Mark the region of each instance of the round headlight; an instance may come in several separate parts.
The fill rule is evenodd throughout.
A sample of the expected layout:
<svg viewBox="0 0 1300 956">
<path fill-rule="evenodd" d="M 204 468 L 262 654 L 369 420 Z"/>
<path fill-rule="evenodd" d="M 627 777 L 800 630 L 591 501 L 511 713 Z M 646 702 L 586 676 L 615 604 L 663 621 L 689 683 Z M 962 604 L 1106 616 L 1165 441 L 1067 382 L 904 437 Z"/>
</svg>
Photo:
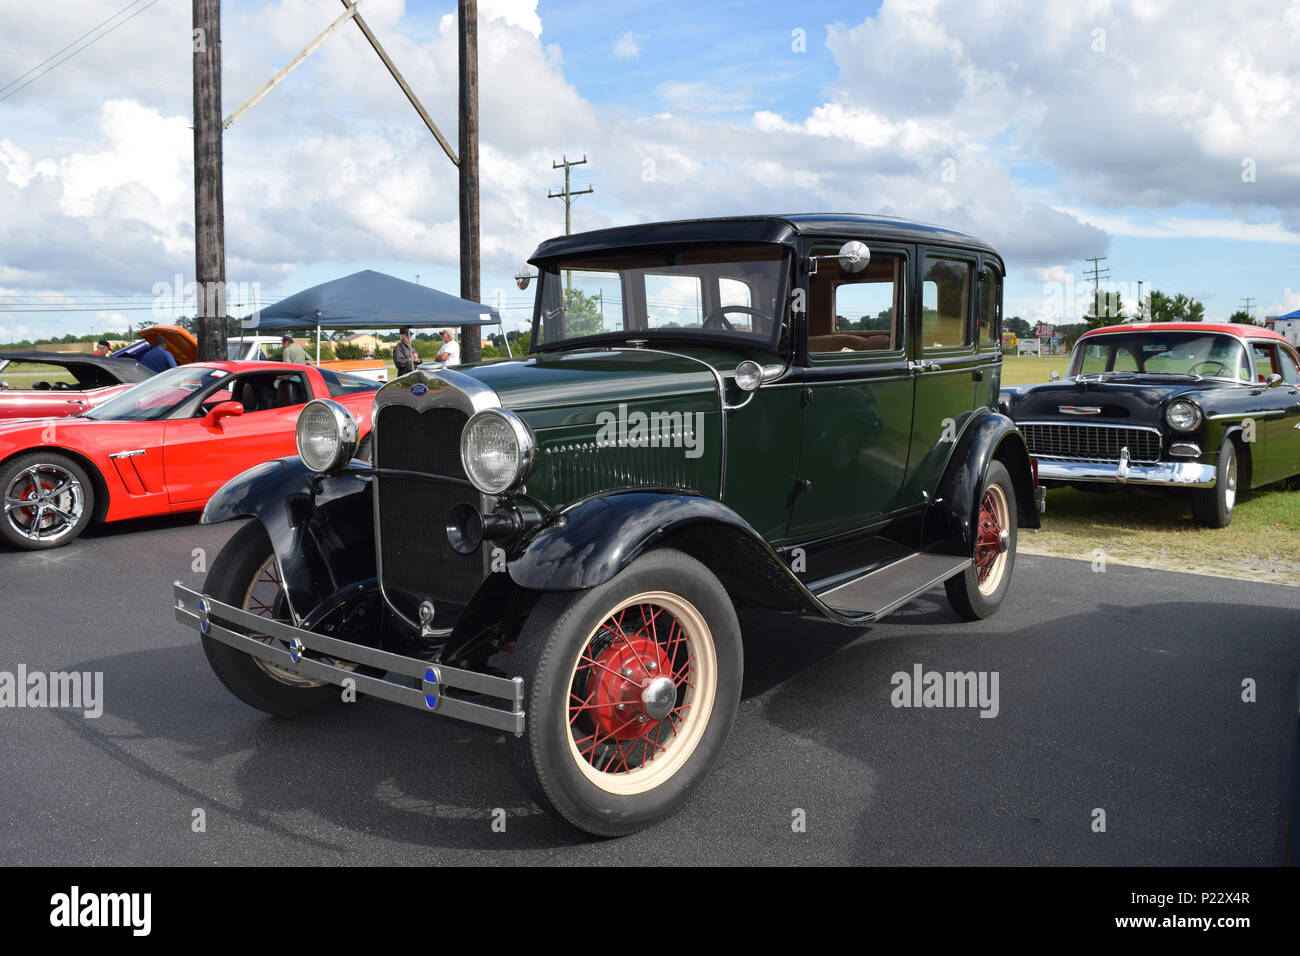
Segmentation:
<svg viewBox="0 0 1300 956">
<path fill-rule="evenodd" d="M 758 363 L 752 360 L 745 360 L 738 365 L 734 374 L 734 379 L 737 387 L 743 392 L 751 392 L 757 389 L 763 380 L 763 369 Z"/>
<path fill-rule="evenodd" d="M 296 427 L 296 442 L 299 455 L 308 468 L 314 472 L 327 473 L 339 468 L 353 457 L 357 447 L 358 425 L 346 408 L 337 402 L 326 399 L 317 399 L 308 403 L 299 414 Z"/>
<path fill-rule="evenodd" d="M 500 495 L 523 482 L 530 471 L 535 453 L 535 441 L 528 427 L 517 415 L 505 409 L 494 408 L 481 410 L 469 420 L 461 436 L 461 458 L 466 475 L 476 488 L 488 495 Z"/>
<path fill-rule="evenodd" d="M 1184 400 L 1177 400 L 1169 404 L 1165 414 L 1166 421 L 1172 429 L 1182 432 L 1189 432 L 1197 428 L 1201 421 L 1201 413 L 1199 409 L 1194 403 Z"/>
</svg>

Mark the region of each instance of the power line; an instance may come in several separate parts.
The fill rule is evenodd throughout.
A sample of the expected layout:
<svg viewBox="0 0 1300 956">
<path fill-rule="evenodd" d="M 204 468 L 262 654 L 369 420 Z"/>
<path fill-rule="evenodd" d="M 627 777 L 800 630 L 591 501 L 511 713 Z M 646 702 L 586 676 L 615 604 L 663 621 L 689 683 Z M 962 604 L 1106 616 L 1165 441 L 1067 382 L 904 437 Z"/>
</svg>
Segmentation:
<svg viewBox="0 0 1300 956">
<path fill-rule="evenodd" d="M 548 198 L 563 198 L 565 202 L 565 235 L 571 234 L 571 206 L 573 197 L 594 192 L 594 188 L 589 185 L 585 190 L 572 191 L 570 176 L 571 167 L 588 163 L 585 153 L 580 161 L 567 161 L 567 155 L 563 156 L 561 162 L 553 162 L 553 169 L 564 168 L 565 184 L 563 192 L 548 192 Z"/>
<path fill-rule="evenodd" d="M 116 13 L 39 64 L 1 89 L 9 91 L 0 96 L 0 102 L 5 101 L 41 77 L 47 75 L 63 63 L 128 22 L 140 13 L 155 4 L 159 0 L 150 0 L 120 21 L 75 49 L 62 59 L 54 62 L 41 72 L 37 72 L 69 48 L 134 6 L 134 2 Z M 19 85 L 10 90 L 8 89 L 20 80 L 24 80 Z"/>
</svg>

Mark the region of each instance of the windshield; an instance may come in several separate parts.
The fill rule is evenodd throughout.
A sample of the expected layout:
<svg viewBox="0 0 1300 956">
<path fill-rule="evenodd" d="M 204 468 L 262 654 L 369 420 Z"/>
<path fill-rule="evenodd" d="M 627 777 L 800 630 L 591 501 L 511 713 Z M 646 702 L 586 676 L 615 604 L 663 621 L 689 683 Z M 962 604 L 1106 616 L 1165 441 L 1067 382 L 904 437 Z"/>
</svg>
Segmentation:
<svg viewBox="0 0 1300 956">
<path fill-rule="evenodd" d="M 1137 373 L 1149 375 L 1187 375 L 1249 381 L 1249 366 L 1244 347 L 1238 338 L 1232 335 L 1183 331 L 1135 331 L 1131 333 L 1110 333 L 1083 340 L 1076 347 L 1071 363 L 1070 376 L 1112 373 Z"/>
<path fill-rule="evenodd" d="M 735 338 L 750 344 L 775 344 L 785 314 L 780 305 L 788 251 L 777 245 L 740 246 L 644 251 L 626 250 L 594 256 L 542 263 L 540 268 L 538 300 L 533 329 L 533 348 L 551 346 L 577 338 L 607 335 L 624 339 L 641 335 Z"/>
<path fill-rule="evenodd" d="M 226 376 L 228 372 L 223 369 L 192 365 L 183 365 L 156 375 L 116 396 L 84 414 L 87 419 L 110 421 L 149 421 L 163 418 L 187 397 Z"/>
<path fill-rule="evenodd" d="M 249 350 L 249 343 L 242 340 L 231 340 L 227 342 L 227 356 L 228 360 L 235 361 L 243 360 L 245 355 Z M 268 358 L 260 346 L 251 358 L 253 360 L 263 361 Z"/>
</svg>

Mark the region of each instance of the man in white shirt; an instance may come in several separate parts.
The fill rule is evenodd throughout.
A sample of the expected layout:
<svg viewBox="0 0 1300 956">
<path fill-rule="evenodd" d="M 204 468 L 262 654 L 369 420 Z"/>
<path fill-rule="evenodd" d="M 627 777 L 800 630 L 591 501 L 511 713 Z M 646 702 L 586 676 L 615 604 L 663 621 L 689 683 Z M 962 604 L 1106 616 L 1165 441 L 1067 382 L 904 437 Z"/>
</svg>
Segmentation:
<svg viewBox="0 0 1300 956">
<path fill-rule="evenodd" d="M 452 366 L 460 364 L 460 352 L 458 343 L 454 340 L 452 330 L 444 328 L 441 332 L 442 344 L 440 350 L 434 360 L 448 366 Z"/>
</svg>

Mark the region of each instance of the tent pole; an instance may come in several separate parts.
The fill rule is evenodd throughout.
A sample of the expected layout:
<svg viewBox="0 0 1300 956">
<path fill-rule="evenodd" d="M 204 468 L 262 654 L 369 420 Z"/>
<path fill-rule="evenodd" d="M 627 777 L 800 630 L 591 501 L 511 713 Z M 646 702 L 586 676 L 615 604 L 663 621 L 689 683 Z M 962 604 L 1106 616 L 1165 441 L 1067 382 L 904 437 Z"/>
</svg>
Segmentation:
<svg viewBox="0 0 1300 956">
<path fill-rule="evenodd" d="M 502 333 L 509 357 L 513 358 L 513 355 L 508 338 L 508 334 L 504 327 L 503 322 L 499 320 L 497 324 Z"/>
<path fill-rule="evenodd" d="M 316 364 L 319 368 L 321 360 L 321 326 L 318 324 L 316 328 L 316 341 L 317 346 L 316 359 Z"/>
</svg>

